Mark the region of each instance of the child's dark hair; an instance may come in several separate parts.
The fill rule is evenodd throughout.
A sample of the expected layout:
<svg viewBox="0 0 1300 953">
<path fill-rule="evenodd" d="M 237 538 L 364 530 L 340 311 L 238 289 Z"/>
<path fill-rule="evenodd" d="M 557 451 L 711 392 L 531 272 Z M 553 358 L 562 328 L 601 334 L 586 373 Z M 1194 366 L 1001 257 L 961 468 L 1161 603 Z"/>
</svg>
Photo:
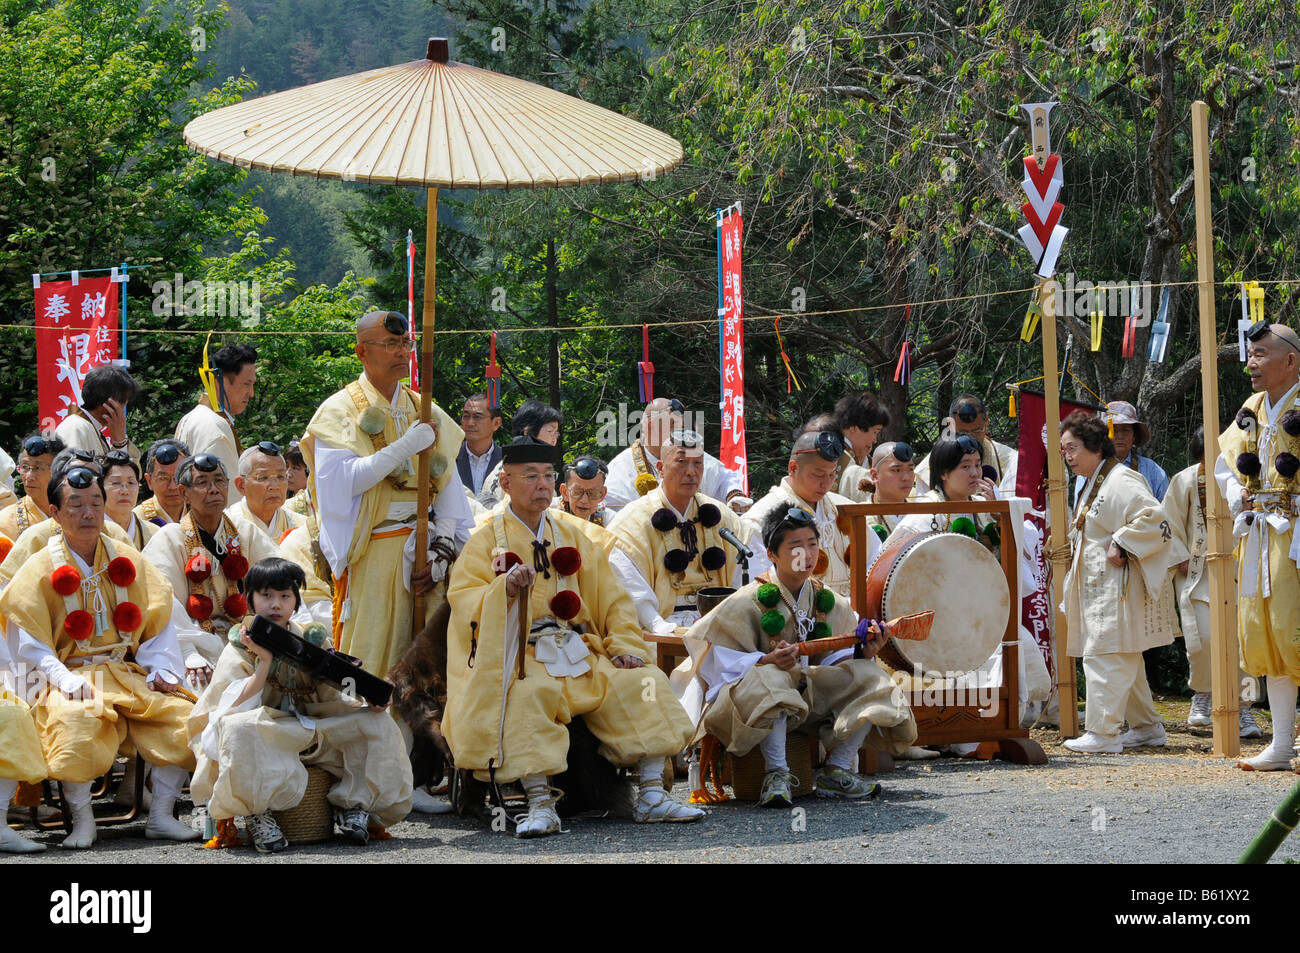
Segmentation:
<svg viewBox="0 0 1300 953">
<path fill-rule="evenodd" d="M 269 557 L 259 561 L 250 568 L 245 578 L 245 590 L 249 595 L 251 605 L 253 593 L 271 590 L 293 590 L 295 597 L 295 609 L 301 606 L 301 590 L 306 584 L 305 571 L 294 562 L 280 557 Z"/>
</svg>

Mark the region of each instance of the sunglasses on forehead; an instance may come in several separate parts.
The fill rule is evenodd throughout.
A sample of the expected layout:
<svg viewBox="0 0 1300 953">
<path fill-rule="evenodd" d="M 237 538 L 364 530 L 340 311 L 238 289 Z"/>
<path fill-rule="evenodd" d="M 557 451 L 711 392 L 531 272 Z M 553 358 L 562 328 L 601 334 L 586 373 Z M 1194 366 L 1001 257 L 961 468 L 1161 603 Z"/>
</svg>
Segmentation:
<svg viewBox="0 0 1300 953">
<path fill-rule="evenodd" d="M 270 456 L 281 456 L 281 449 L 279 445 L 271 441 L 264 440 L 259 442 L 256 446 L 259 451 L 265 455 Z"/>
<path fill-rule="evenodd" d="M 44 437 L 38 435 L 27 438 L 23 443 L 22 447 L 24 452 L 29 456 L 34 457 L 41 456 L 53 453 L 53 444 Z"/>
<path fill-rule="evenodd" d="M 120 449 L 114 449 L 105 454 L 103 459 L 105 466 L 127 465 L 130 466 L 133 462 L 128 452 Z"/>
<path fill-rule="evenodd" d="M 84 467 L 73 467 L 66 472 L 64 476 L 64 482 L 77 489 L 86 489 L 98 480 L 98 476 L 91 470 Z"/>
<path fill-rule="evenodd" d="M 789 507 L 781 520 L 772 530 L 768 537 L 764 542 L 767 549 L 772 550 L 771 541 L 778 531 L 785 527 L 790 526 L 797 528 L 815 528 L 815 521 L 813 516 L 803 509 L 796 507 Z"/>
<path fill-rule="evenodd" d="M 221 466 L 219 459 L 215 456 L 210 454 L 199 454 L 193 457 L 193 468 L 202 472 L 209 473 L 219 471 Z"/>
<path fill-rule="evenodd" d="M 813 448 L 795 451 L 796 455 L 808 453 L 817 453 L 824 459 L 828 461 L 837 461 L 845 451 L 844 442 L 840 436 L 830 431 L 821 431 L 816 435 Z"/>
</svg>

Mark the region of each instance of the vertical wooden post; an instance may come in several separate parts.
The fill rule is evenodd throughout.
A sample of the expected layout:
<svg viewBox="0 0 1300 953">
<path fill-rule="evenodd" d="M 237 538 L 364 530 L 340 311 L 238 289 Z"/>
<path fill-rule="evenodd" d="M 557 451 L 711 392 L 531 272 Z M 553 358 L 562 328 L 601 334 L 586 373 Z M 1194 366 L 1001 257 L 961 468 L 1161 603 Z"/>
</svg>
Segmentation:
<svg viewBox="0 0 1300 953">
<path fill-rule="evenodd" d="M 1055 618 L 1054 631 L 1056 674 L 1060 729 L 1062 739 L 1075 737 L 1079 732 L 1074 660 L 1066 652 L 1066 620 L 1059 608 L 1063 598 L 1063 582 L 1066 569 L 1066 561 L 1050 558 L 1050 554 L 1064 552 L 1068 546 L 1066 492 L 1064 462 L 1061 456 L 1058 426 L 1060 418 L 1059 377 L 1057 357 L 1057 335 L 1054 281 L 1043 281 L 1039 288 L 1040 295 L 1047 450 L 1049 527 L 1049 563 L 1052 571 L 1052 610 Z"/>
<path fill-rule="evenodd" d="M 1217 336 L 1209 172 L 1208 106 L 1203 100 L 1192 104 L 1197 265 L 1202 396 L 1206 470 L 1207 570 L 1209 574 L 1212 669 L 1213 754 L 1222 757 L 1235 757 L 1240 753 L 1237 621 L 1234 578 L 1235 564 L 1228 507 L 1218 490 L 1212 471 L 1220 452 L 1218 438 L 1220 431 L 1217 374 Z"/>
<path fill-rule="evenodd" d="M 425 249 L 426 268 L 423 285 L 420 376 L 421 382 L 420 418 L 422 422 L 430 422 L 432 409 L 433 358 L 436 299 L 437 200 L 438 187 L 427 188 L 426 244 Z M 419 453 L 417 471 L 418 503 L 414 570 L 419 573 L 427 564 L 429 533 L 428 513 L 430 502 L 429 482 L 431 447 Z M 416 637 L 425 626 L 425 600 L 423 596 L 415 596 L 412 623 L 412 637 Z"/>
</svg>

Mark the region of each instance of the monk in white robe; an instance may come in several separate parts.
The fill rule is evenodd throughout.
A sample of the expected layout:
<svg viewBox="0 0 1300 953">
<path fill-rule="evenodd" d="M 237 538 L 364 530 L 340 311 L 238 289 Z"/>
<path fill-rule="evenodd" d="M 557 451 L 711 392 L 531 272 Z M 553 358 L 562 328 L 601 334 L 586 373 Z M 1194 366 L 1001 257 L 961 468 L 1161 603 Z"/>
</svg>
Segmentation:
<svg viewBox="0 0 1300 953">
<path fill-rule="evenodd" d="M 234 479 L 242 498 L 227 510 L 235 520 L 246 520 L 261 530 L 277 545 L 291 530 L 305 524 L 305 517 L 284 508 L 288 483 L 287 463 L 278 445 L 268 441 L 264 441 L 244 451 L 239 460 L 239 475 Z"/>
<path fill-rule="evenodd" d="M 115 449 L 125 450 L 138 467 L 141 457 L 139 450 L 129 439 L 126 432 L 126 415 L 129 404 L 137 399 L 140 393 L 139 384 L 129 372 L 119 366 L 108 364 L 93 368 L 87 374 L 82 385 L 80 405 L 72 407 L 53 432 L 65 446 L 84 450 L 97 457 Z"/>
<path fill-rule="evenodd" d="M 243 449 L 235 429 L 235 418 L 244 412 L 254 396 L 257 374 L 257 351 L 248 344 L 232 344 L 224 346 L 212 355 L 216 406 L 208 393 L 203 396 L 194 408 L 178 421 L 174 437 L 189 446 L 192 455 L 207 454 L 217 457 L 228 475 L 232 476 L 238 472 L 238 461 Z M 227 506 L 237 502 L 241 493 L 232 481 L 227 488 Z"/>
</svg>

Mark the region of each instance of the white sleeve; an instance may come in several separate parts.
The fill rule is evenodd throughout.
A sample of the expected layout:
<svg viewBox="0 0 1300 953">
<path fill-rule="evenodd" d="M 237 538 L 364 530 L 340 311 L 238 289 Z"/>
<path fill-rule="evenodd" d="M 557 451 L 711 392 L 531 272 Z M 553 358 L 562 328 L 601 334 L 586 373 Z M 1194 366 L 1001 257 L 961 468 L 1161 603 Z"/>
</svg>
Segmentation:
<svg viewBox="0 0 1300 953">
<path fill-rule="evenodd" d="M 725 685 L 737 682 L 762 659 L 763 653 L 747 653 L 714 645 L 699 664 L 699 674 L 708 686 L 705 698 L 707 702 L 712 703 Z"/>
<path fill-rule="evenodd" d="M 316 623 L 322 623 L 328 630 L 332 625 L 332 604 L 326 600 L 317 600 L 313 602 L 304 602 L 290 619 L 304 627 Z"/>
<path fill-rule="evenodd" d="M 1215 461 L 1214 476 L 1222 494 L 1228 503 L 1230 515 L 1235 519 L 1242 509 L 1241 497 L 1244 489 L 1230 469 L 1225 459 L 1220 455 Z"/>
<path fill-rule="evenodd" d="M 638 498 L 635 488 L 635 467 L 632 461 L 632 454 L 626 450 L 615 456 L 610 463 L 606 481 L 607 491 L 604 505 L 611 511 L 617 511 L 630 502 Z"/>
<path fill-rule="evenodd" d="M 29 671 L 39 671 L 47 683 L 52 685 L 64 693 L 71 693 L 89 685 L 81 676 L 74 674 L 59 660 L 54 652 L 49 646 L 21 628 L 11 627 L 17 630 L 17 640 L 15 652 L 15 661 L 23 665 Z"/>
<path fill-rule="evenodd" d="M 452 467 L 449 481 L 436 497 L 433 508 L 433 523 L 431 537 L 436 536 L 453 540 L 455 549 L 459 551 L 464 545 L 475 527 L 475 523 L 463 483 L 457 471 Z"/>
<path fill-rule="evenodd" d="M 167 680 L 173 683 L 182 682 L 185 670 L 178 639 L 176 627 L 170 622 L 155 635 L 140 644 L 135 654 L 135 661 L 148 672 L 147 680 L 152 681 L 157 674 L 161 673 L 168 676 Z"/>
<path fill-rule="evenodd" d="M 168 626 L 173 630 L 177 644 L 177 652 L 182 662 L 182 670 L 189 668 L 213 667 L 225 644 L 225 640 L 218 634 L 206 632 L 190 617 L 176 597 L 173 597 L 172 623 Z"/>
<path fill-rule="evenodd" d="M 657 595 L 632 561 L 622 550 L 615 548 L 610 555 L 610 564 L 622 584 L 632 598 L 636 606 L 638 619 L 643 629 L 659 636 L 672 635 L 676 627 L 660 615 L 658 611 L 659 604 Z"/>
</svg>

